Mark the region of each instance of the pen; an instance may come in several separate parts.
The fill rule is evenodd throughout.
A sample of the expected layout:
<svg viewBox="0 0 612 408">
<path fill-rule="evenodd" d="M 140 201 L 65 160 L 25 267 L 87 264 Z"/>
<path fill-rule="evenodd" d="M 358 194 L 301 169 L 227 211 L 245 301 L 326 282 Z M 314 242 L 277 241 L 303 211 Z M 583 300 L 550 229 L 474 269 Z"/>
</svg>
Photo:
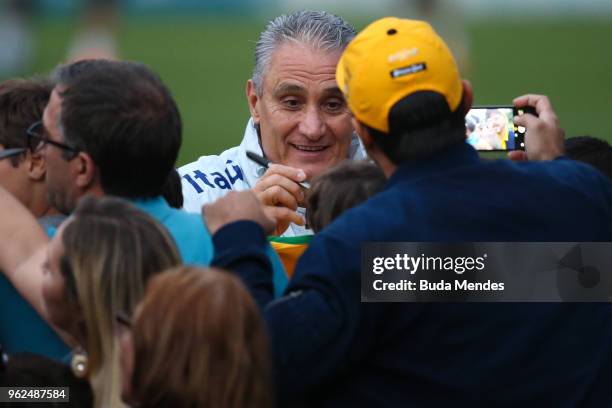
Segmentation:
<svg viewBox="0 0 612 408">
<path fill-rule="evenodd" d="M 249 159 L 260 165 L 266 169 L 268 169 L 270 164 L 272 164 L 272 162 L 266 158 L 258 154 L 251 151 L 247 151 L 246 154 Z M 309 183 L 304 181 L 305 182 L 297 182 L 303 189 L 307 189 L 311 188 Z"/>
</svg>

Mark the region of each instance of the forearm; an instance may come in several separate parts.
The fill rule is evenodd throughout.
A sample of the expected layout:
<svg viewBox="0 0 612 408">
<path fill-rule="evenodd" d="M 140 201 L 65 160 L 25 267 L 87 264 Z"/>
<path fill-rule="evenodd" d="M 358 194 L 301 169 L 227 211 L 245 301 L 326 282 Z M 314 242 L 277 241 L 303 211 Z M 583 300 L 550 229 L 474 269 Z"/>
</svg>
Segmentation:
<svg viewBox="0 0 612 408">
<path fill-rule="evenodd" d="M 238 221 L 222 227 L 213 237 L 215 248 L 215 257 L 212 264 L 232 271 L 241 277 L 262 309 L 269 333 L 274 361 L 279 405 L 296 401 L 303 401 L 309 392 L 329 380 L 339 370 L 348 347 L 357 329 L 358 316 L 360 312 L 358 282 L 344 280 L 342 275 L 334 273 L 336 266 L 319 252 L 312 254 L 309 264 L 317 270 L 326 271 L 322 275 L 308 274 L 294 279 L 284 297 L 272 301 L 272 281 L 270 263 L 265 253 L 266 239 L 262 229 L 254 222 Z"/>
<path fill-rule="evenodd" d="M 265 318 L 269 331 L 275 370 L 275 381 L 278 405 L 283 406 L 306 401 L 310 393 L 319 388 L 337 373 L 345 355 L 349 340 L 353 337 L 355 328 L 351 326 L 346 312 L 340 308 L 338 304 L 318 290 L 311 290 L 291 292 L 269 304 L 265 311 Z"/>
<path fill-rule="evenodd" d="M 16 278 L 18 282 L 16 274 L 18 269 L 27 262 L 27 260 L 47 244 L 48 238 L 32 214 L 16 199 L 4 189 L 0 187 L 0 235 L 2 238 L 2 243 L 0 246 L 0 269 L 5 273 L 7 277 L 17 288 L 21 293 L 21 288 L 17 286 Z"/>
</svg>

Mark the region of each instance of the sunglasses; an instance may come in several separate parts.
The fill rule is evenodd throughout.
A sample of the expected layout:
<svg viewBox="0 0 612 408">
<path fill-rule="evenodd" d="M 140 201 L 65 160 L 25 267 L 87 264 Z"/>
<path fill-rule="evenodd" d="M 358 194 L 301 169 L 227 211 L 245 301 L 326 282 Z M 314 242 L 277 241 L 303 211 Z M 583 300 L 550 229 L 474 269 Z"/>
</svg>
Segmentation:
<svg viewBox="0 0 612 408">
<path fill-rule="evenodd" d="M 5 149 L 1 151 L 0 152 L 0 159 L 2 159 L 19 155 L 23 153 L 28 149 L 25 148 L 8 148 L 10 149 Z"/>
<path fill-rule="evenodd" d="M 46 136 L 42 121 L 38 121 L 33 124 L 26 130 L 27 138 L 27 144 L 28 148 L 31 152 L 35 152 L 40 150 L 45 144 L 49 144 L 69 152 L 72 157 L 68 158 L 70 159 L 74 158 L 79 151 L 79 149 L 75 147 L 59 142 L 54 141 L 50 139 Z"/>
</svg>

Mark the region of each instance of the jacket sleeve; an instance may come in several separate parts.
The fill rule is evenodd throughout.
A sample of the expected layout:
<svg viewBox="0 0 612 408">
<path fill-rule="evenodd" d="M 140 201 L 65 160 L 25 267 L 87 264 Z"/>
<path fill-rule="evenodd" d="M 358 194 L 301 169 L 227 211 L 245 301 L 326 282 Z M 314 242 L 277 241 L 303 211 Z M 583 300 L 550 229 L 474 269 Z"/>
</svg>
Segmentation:
<svg viewBox="0 0 612 408">
<path fill-rule="evenodd" d="M 243 281 L 262 310 L 273 299 L 272 266 L 267 251 L 268 244 L 262 228 L 254 222 L 246 221 L 238 221 L 222 227 L 213 237 L 214 250 L 215 254 L 211 265 L 236 273 Z"/>
<path fill-rule="evenodd" d="M 342 368 L 357 330 L 361 312 L 360 301 L 360 282 L 358 268 L 359 256 L 341 240 L 320 236 L 315 238 L 299 263 L 295 275 L 290 282 L 284 296 L 272 302 L 271 275 L 269 261 L 265 255 L 265 237 L 261 228 L 252 222 L 242 221 L 223 227 L 214 236 L 216 255 L 213 264 L 230 269 L 241 276 L 262 309 L 269 330 L 275 367 L 275 375 L 279 407 L 291 401 L 304 401 L 309 392 L 328 381 Z"/>
</svg>

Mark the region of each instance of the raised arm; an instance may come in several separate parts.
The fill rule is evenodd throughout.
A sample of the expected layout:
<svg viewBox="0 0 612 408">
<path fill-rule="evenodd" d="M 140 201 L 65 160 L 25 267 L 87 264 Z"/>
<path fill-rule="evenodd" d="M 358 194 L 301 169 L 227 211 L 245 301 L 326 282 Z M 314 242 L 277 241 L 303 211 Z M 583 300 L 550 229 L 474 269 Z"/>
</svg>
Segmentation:
<svg viewBox="0 0 612 408">
<path fill-rule="evenodd" d="M 0 269 L 23 297 L 30 303 L 41 316 L 45 316 L 42 295 L 42 270 L 41 266 L 44 261 L 46 246 L 49 240 L 45 233 L 31 213 L 16 199 L 4 189 L 0 187 L 0 234 L 2 241 L 0 248 Z"/>
</svg>

